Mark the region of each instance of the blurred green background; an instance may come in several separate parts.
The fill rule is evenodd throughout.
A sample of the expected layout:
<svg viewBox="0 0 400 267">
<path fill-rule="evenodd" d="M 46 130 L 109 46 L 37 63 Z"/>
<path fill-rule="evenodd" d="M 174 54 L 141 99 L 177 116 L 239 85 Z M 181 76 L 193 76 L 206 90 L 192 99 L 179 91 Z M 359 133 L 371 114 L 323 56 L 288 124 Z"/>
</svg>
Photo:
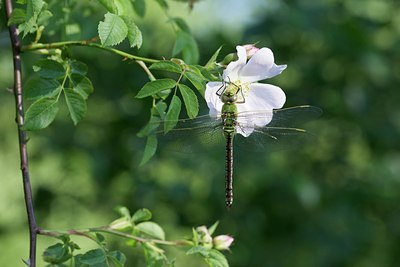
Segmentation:
<svg viewBox="0 0 400 267">
<path fill-rule="evenodd" d="M 71 56 L 89 65 L 89 76 L 96 90 L 88 102 L 88 116 L 75 128 L 65 112 L 60 112 L 57 121 L 48 129 L 30 134 L 29 149 L 31 173 L 37 219 L 40 226 L 52 229 L 65 229 L 104 225 L 114 219 L 113 206 L 124 205 L 134 210 L 145 206 L 153 212 L 155 221 L 165 227 L 168 240 L 190 235 L 191 227 L 221 221 L 216 234 L 228 233 L 236 237 L 232 252 L 227 255 L 231 266 L 309 267 L 314 266 L 373 267 L 397 266 L 400 261 L 400 26 L 400 5 L 399 1 L 381 0 L 270 1 L 266 0 L 237 1 L 203 0 L 190 13 L 186 5 L 172 3 L 173 14 L 186 18 L 199 42 L 202 65 L 222 43 L 222 54 L 232 53 L 237 44 L 258 43 L 259 47 L 268 46 L 274 51 L 276 64 L 288 64 L 287 70 L 269 82 L 281 86 L 287 95 L 286 107 L 304 104 L 319 106 L 324 110 L 323 117 L 305 126 L 318 137 L 314 143 L 307 144 L 295 150 L 270 153 L 235 153 L 235 201 L 232 209 L 227 212 L 224 199 L 224 158 L 219 155 L 201 154 L 192 158 L 173 157 L 166 151 L 161 151 L 146 166 L 138 167 L 143 146 L 136 134 L 149 118 L 149 102 L 135 99 L 135 94 L 147 80 L 145 73 L 136 65 L 123 62 L 120 57 L 97 50 L 79 47 L 71 49 Z M 0 259 L 1 266 L 23 266 L 21 259 L 28 256 L 28 237 L 19 164 L 13 97 L 6 89 L 12 87 L 12 64 L 9 40 L 2 7 L 0 33 Z M 144 47 L 137 51 L 122 45 L 121 49 L 147 57 L 169 58 L 174 38 L 173 32 L 161 10 L 152 1 L 148 1 L 147 16 L 136 21 L 144 34 Z M 86 39 L 96 36 L 97 22 L 103 18 L 104 10 L 92 1 L 82 1 L 70 17 L 82 26 L 82 33 L 76 39 Z M 177 258 L 177 266 L 205 266 L 200 260 L 187 259 L 181 251 L 173 249 L 169 254 Z M 144 266 L 140 251 L 122 249 L 129 257 L 129 266 Z M 32 71 L 30 65 L 40 56 L 27 52 L 23 57 L 25 79 Z M 39 254 L 54 241 L 46 237 L 39 237 Z M 43 40 L 48 42 L 59 40 L 56 34 Z M 83 247 L 92 245 L 79 239 Z"/>
</svg>

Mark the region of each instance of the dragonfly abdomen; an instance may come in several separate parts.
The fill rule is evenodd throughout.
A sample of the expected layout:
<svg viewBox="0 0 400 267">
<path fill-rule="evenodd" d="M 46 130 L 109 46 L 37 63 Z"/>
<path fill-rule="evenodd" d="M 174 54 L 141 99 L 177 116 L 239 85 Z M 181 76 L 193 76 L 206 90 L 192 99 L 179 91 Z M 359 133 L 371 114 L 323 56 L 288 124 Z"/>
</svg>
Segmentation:
<svg viewBox="0 0 400 267">
<path fill-rule="evenodd" d="M 229 134 L 227 135 L 226 136 L 226 185 L 226 204 L 229 209 L 232 206 L 233 202 L 233 144 L 233 135 Z"/>
</svg>

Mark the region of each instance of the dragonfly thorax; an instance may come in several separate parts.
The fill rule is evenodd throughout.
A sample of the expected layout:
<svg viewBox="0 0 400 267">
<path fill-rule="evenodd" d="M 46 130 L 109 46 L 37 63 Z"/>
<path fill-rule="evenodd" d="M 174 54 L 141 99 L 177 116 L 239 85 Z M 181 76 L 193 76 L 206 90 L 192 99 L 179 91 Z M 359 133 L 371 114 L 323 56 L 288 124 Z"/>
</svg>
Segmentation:
<svg viewBox="0 0 400 267">
<path fill-rule="evenodd" d="M 224 92 L 221 96 L 220 98 L 222 102 L 226 104 L 227 103 L 235 103 L 237 101 L 238 97 L 236 93 Z"/>
</svg>

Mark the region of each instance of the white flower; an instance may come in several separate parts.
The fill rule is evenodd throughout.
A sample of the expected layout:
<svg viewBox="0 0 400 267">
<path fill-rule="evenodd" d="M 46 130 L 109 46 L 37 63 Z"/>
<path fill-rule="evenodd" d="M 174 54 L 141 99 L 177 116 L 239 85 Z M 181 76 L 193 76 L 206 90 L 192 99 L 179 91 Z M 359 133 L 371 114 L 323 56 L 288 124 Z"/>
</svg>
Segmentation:
<svg viewBox="0 0 400 267">
<path fill-rule="evenodd" d="M 252 133 L 255 127 L 262 127 L 268 124 L 272 119 L 272 110 L 280 108 L 284 105 L 286 98 L 285 94 L 281 88 L 270 84 L 257 83 L 258 81 L 273 77 L 281 73 L 286 67 L 286 65 L 275 65 L 272 51 L 268 48 L 262 48 L 255 52 L 247 62 L 246 46 L 236 46 L 238 59 L 239 60 L 230 62 L 223 73 L 223 82 L 210 82 L 206 84 L 205 99 L 210 110 L 209 113 L 211 117 L 220 117 L 223 104 L 219 95 L 223 92 L 231 91 L 237 94 L 238 99 L 234 103 L 237 107 L 238 113 L 249 114 L 249 116 L 239 116 L 236 121 L 243 126 L 235 126 L 236 132 L 246 137 Z M 257 115 L 251 116 L 252 112 L 254 114 L 261 111 L 263 112 L 264 116 Z"/>
</svg>

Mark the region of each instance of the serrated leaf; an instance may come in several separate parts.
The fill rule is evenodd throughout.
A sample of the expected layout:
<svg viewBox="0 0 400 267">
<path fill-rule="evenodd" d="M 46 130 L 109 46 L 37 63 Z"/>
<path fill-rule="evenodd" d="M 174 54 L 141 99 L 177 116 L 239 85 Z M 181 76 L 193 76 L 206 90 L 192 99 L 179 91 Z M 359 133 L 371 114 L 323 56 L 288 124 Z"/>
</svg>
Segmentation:
<svg viewBox="0 0 400 267">
<path fill-rule="evenodd" d="M 126 261 L 126 256 L 120 251 L 112 251 L 108 253 L 107 256 L 117 267 L 123 267 Z"/>
<path fill-rule="evenodd" d="M 119 16 L 108 12 L 105 15 L 104 21 L 100 21 L 98 27 L 98 31 L 100 39 L 102 45 L 109 46 L 117 45 L 123 41 L 127 37 L 128 33 L 128 28 L 123 19 Z"/>
<path fill-rule="evenodd" d="M 123 16 L 124 21 L 128 29 L 128 35 L 127 35 L 130 45 L 130 47 L 135 47 L 136 45 L 139 49 L 141 47 L 142 43 L 142 34 L 140 30 L 135 23 L 133 19 L 133 18 L 127 16 Z"/>
<path fill-rule="evenodd" d="M 24 97 L 28 100 L 34 100 L 45 97 L 52 97 L 58 95 L 61 89 L 61 84 L 56 80 L 43 79 L 43 78 L 37 76 L 33 76 L 32 78 L 28 80 L 25 86 Z"/>
<path fill-rule="evenodd" d="M 114 1 L 115 0 L 98 0 L 107 10 L 108 11 L 112 13 L 116 13 L 118 12 L 117 7 Z"/>
<path fill-rule="evenodd" d="M 8 26 L 13 25 L 17 25 L 25 22 L 26 16 L 25 10 L 19 8 L 15 8 L 12 12 L 7 24 Z"/>
<path fill-rule="evenodd" d="M 164 133 L 166 133 L 173 129 L 177 123 L 181 109 L 181 100 L 175 94 L 172 98 L 168 111 L 165 118 L 164 129 Z"/>
<path fill-rule="evenodd" d="M 95 249 L 87 252 L 80 257 L 79 261 L 84 264 L 88 264 L 90 266 L 97 265 L 98 263 L 98 266 L 108 266 L 106 265 L 99 265 L 102 264 L 106 264 L 106 256 L 105 252 L 101 249 Z"/>
<path fill-rule="evenodd" d="M 54 15 L 48 10 L 42 10 L 39 14 L 38 18 L 37 20 L 38 24 L 47 24 L 48 20 Z"/>
<path fill-rule="evenodd" d="M 139 231 L 148 235 L 154 238 L 162 240 L 165 240 L 165 234 L 163 229 L 157 224 L 153 222 L 143 222 L 139 224 L 137 224 L 135 228 L 139 230 Z"/>
<path fill-rule="evenodd" d="M 210 249 L 208 249 L 203 246 L 195 246 L 193 247 L 186 252 L 186 255 L 199 254 L 200 254 L 204 257 L 207 257 L 210 251 Z"/>
<path fill-rule="evenodd" d="M 88 68 L 86 64 L 82 62 L 74 60 L 70 60 L 69 63 L 70 68 L 70 72 L 73 74 L 79 74 L 83 76 L 87 74 Z"/>
<path fill-rule="evenodd" d="M 157 149 L 158 142 L 156 136 L 152 135 L 151 135 L 147 137 L 147 140 L 143 155 L 140 163 L 139 166 L 142 166 L 150 160 L 154 155 Z"/>
<path fill-rule="evenodd" d="M 41 98 L 35 102 L 30 106 L 26 112 L 25 117 L 25 121 L 23 127 L 24 130 L 37 130 L 45 128 L 54 120 L 57 114 L 59 108 L 56 99 L 50 98 Z"/>
<path fill-rule="evenodd" d="M 146 12 L 146 5 L 145 0 L 134 0 L 133 2 L 133 6 L 135 11 L 140 17 L 144 17 L 144 16 Z"/>
<path fill-rule="evenodd" d="M 149 68 L 150 69 L 168 71 L 170 72 L 181 73 L 182 71 L 181 67 L 176 63 L 171 61 L 165 60 L 164 60 L 152 64 Z"/>
<path fill-rule="evenodd" d="M 33 66 L 33 70 L 38 73 L 38 75 L 44 78 L 55 79 L 62 77 L 65 75 L 65 70 L 62 64 L 54 60 L 47 59 L 43 59 L 36 62 Z"/>
<path fill-rule="evenodd" d="M 186 72 L 185 72 L 184 76 L 191 82 L 200 93 L 204 98 L 205 86 L 205 81 L 202 76 L 197 74 L 193 72 L 188 72 L 190 71 Z"/>
<path fill-rule="evenodd" d="M 84 116 L 86 115 L 87 107 L 85 99 L 77 92 L 74 91 L 70 89 L 65 89 L 64 92 L 65 98 L 70 115 L 71 118 L 75 125 L 77 125 L 79 121 L 81 121 Z"/>
<path fill-rule="evenodd" d="M 200 54 L 199 56 L 199 51 L 197 43 L 192 35 L 189 35 L 189 37 L 188 42 L 186 46 L 183 50 L 182 53 L 183 59 L 186 63 L 190 64 L 194 64 L 198 62 L 199 60 Z"/>
<path fill-rule="evenodd" d="M 144 208 L 137 210 L 132 217 L 132 221 L 135 223 L 138 223 L 143 221 L 147 221 L 151 219 L 152 217 L 152 213 L 147 209 Z"/>
<path fill-rule="evenodd" d="M 193 36 L 186 32 L 182 31 L 178 31 L 172 54 L 174 56 L 182 52 L 183 60 L 189 64 L 192 64 L 197 62 L 199 58 L 199 53 L 197 44 L 193 37 Z"/>
<path fill-rule="evenodd" d="M 183 31 L 179 31 L 178 30 L 177 35 L 173 49 L 172 54 L 172 56 L 174 56 L 178 54 L 183 51 L 183 49 L 187 46 L 188 40 L 188 34 Z"/>
<path fill-rule="evenodd" d="M 142 89 L 140 90 L 136 96 L 136 98 L 143 98 L 149 96 L 154 95 L 164 90 L 170 89 L 176 86 L 176 81 L 166 78 L 168 79 L 160 79 L 146 83 Z"/>
<path fill-rule="evenodd" d="M 58 264 L 66 261 L 72 256 L 69 252 L 68 246 L 65 245 L 61 243 L 56 244 L 49 247 L 43 252 L 42 257 L 44 261 L 50 263 L 54 264 Z"/>
<path fill-rule="evenodd" d="M 94 91 L 93 86 L 90 80 L 86 77 L 79 74 L 71 74 L 70 76 L 70 80 L 72 84 L 73 88 L 74 91 L 78 93 L 86 100 L 90 94 Z"/>
<path fill-rule="evenodd" d="M 199 109 L 199 105 L 197 97 L 193 91 L 187 86 L 183 84 L 179 84 L 178 86 L 180 90 L 181 94 L 183 98 L 183 101 L 185 105 L 186 111 L 189 117 L 190 118 L 194 118 L 197 116 Z"/>
<path fill-rule="evenodd" d="M 171 21 L 175 23 L 180 29 L 181 30 L 185 32 L 190 34 L 190 32 L 191 32 L 189 27 L 185 21 L 183 19 L 179 18 L 175 17 L 177 18 L 171 18 Z"/>
<path fill-rule="evenodd" d="M 217 59 L 218 56 L 223 46 L 221 45 L 211 57 L 208 61 L 205 66 L 205 68 L 213 68 L 216 63 Z"/>
</svg>

